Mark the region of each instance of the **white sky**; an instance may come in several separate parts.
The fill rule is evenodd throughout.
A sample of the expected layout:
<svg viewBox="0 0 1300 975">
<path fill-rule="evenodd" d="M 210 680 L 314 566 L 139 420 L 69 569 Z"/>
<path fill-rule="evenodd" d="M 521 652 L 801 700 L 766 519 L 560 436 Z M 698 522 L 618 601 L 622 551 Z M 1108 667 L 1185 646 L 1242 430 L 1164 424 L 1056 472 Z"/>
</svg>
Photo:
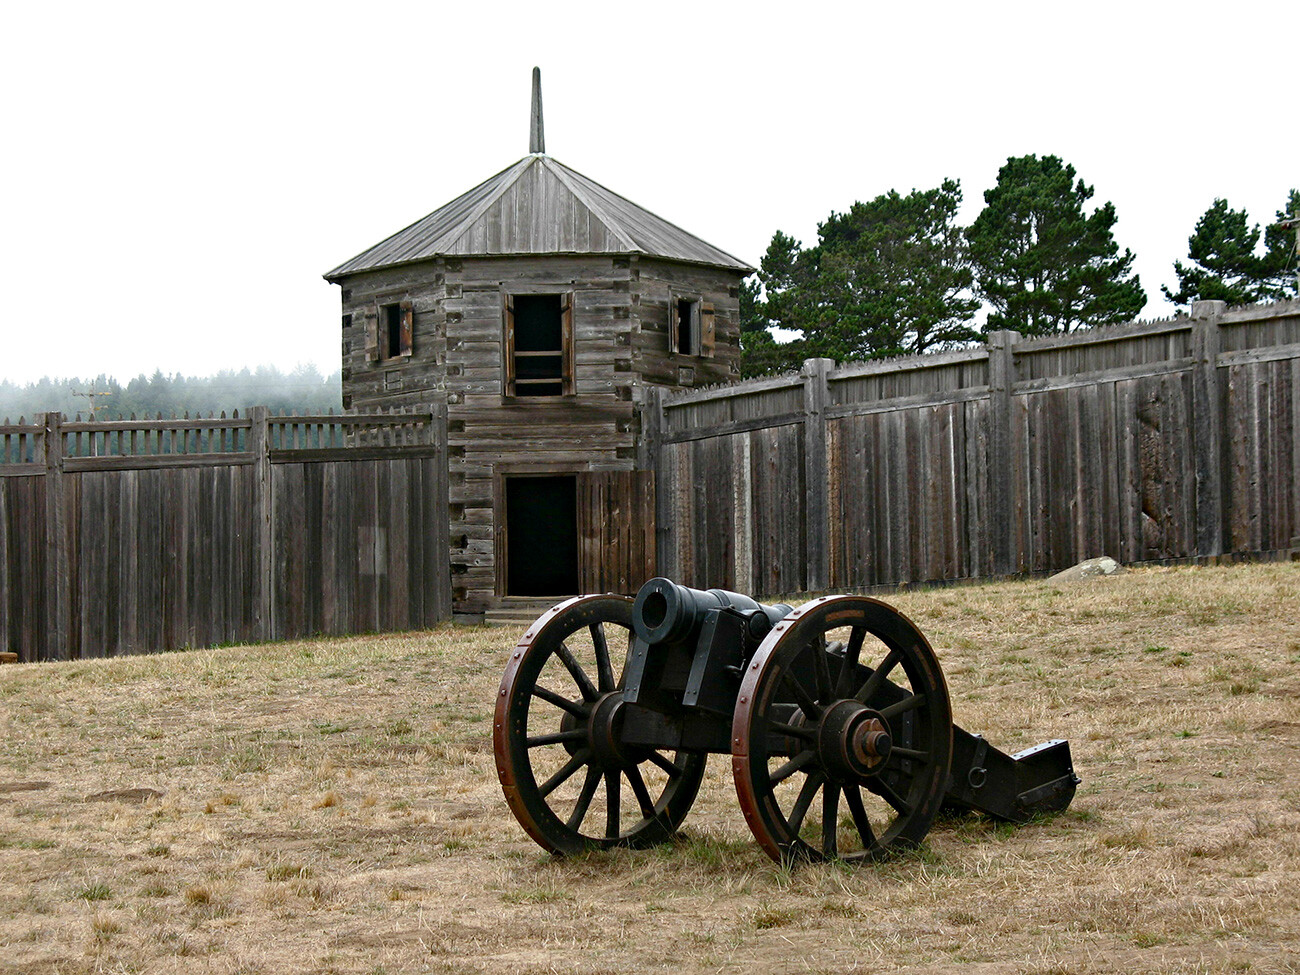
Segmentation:
<svg viewBox="0 0 1300 975">
<path fill-rule="evenodd" d="M 320 275 L 527 154 L 530 68 L 542 67 L 547 148 L 551 156 L 755 265 L 778 227 L 809 244 L 825 216 L 890 189 L 934 188 L 945 176 L 961 180 L 968 224 L 1008 155 L 1058 154 L 1118 210 L 1117 240 L 1132 251 L 1150 299 L 1143 318 L 1172 312 L 1158 295 L 1196 220 L 1218 195 L 1266 223 L 1300 179 L 1294 8 L 1288 3 L 1003 2 L 890 4 L 648 3 L 229 2 L 210 4 L 123 2 L 11 3 L 0 17 L 0 261 L 5 301 L 0 379 L 182 372 L 192 376 L 255 365 L 338 367 L 339 297 Z"/>
</svg>

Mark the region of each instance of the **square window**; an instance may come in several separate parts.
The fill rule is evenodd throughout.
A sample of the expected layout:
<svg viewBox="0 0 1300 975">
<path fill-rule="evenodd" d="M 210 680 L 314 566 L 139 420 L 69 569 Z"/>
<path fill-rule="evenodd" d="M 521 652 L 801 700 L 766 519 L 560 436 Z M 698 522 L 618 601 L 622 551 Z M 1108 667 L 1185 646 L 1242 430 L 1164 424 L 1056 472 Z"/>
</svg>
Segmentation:
<svg viewBox="0 0 1300 975">
<path fill-rule="evenodd" d="M 572 299 L 570 294 L 507 294 L 504 299 L 505 313 L 505 394 L 509 396 L 545 397 L 571 395 L 573 390 L 572 321 Z"/>
<path fill-rule="evenodd" d="M 373 311 L 366 314 L 366 334 L 367 356 L 370 361 L 383 361 L 412 356 L 414 316 L 413 305 L 410 301 L 376 303 Z"/>
</svg>

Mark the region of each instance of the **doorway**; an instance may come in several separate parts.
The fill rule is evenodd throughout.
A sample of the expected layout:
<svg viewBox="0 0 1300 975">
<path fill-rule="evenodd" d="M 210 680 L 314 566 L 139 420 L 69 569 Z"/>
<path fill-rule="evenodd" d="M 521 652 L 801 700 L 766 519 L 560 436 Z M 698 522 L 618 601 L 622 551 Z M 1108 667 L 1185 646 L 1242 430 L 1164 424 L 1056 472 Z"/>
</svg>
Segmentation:
<svg viewBox="0 0 1300 975">
<path fill-rule="evenodd" d="M 579 593 L 576 475 L 516 476 L 505 477 L 506 594 L 513 596 L 567 596 Z"/>
</svg>

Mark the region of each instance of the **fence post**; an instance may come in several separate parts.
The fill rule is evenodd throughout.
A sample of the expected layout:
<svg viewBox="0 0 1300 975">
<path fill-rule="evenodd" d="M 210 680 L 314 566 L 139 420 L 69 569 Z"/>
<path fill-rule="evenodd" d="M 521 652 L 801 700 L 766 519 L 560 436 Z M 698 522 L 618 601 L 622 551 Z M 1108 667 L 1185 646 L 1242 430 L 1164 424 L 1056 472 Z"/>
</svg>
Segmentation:
<svg viewBox="0 0 1300 975">
<path fill-rule="evenodd" d="M 804 403 L 804 477 L 806 497 L 805 517 L 806 549 L 806 572 L 805 587 L 811 592 L 824 591 L 830 587 L 829 492 L 826 407 L 828 400 L 828 373 L 836 364 L 829 358 L 805 359 L 802 368 Z"/>
<path fill-rule="evenodd" d="M 676 554 L 672 547 L 674 543 L 671 498 L 671 492 L 666 489 L 668 481 L 665 469 L 663 388 L 656 386 L 642 386 L 641 391 L 641 426 L 637 460 L 638 469 L 652 471 L 655 495 L 654 558 L 656 574 L 670 574 L 676 569 Z"/>
<path fill-rule="evenodd" d="M 1225 420 L 1221 413 L 1217 361 L 1221 343 L 1220 320 L 1227 306 L 1225 301 L 1207 300 L 1192 302 L 1193 398 L 1193 420 L 1197 554 L 1204 557 L 1223 555 L 1223 471 L 1221 461 L 1222 427 Z"/>
<path fill-rule="evenodd" d="M 989 410 L 988 463 L 989 499 L 988 526 L 993 576 L 1013 575 L 1017 568 L 1017 550 L 1013 531 L 1014 485 L 1015 473 L 1012 462 L 1012 393 L 1015 379 L 1014 346 L 1022 337 L 1016 331 L 1001 330 L 988 333 L 987 340 L 990 403 Z"/>
<path fill-rule="evenodd" d="M 45 467 L 45 510 L 46 514 L 45 549 L 45 626 L 44 641 L 38 641 L 38 648 L 44 643 L 44 653 L 38 652 L 38 659 L 69 660 L 69 643 L 71 615 L 69 567 L 70 563 L 69 540 L 66 523 L 63 471 L 63 450 L 62 415 L 58 412 L 41 414 L 42 444 Z"/>
<path fill-rule="evenodd" d="M 251 423 L 248 441 L 248 450 L 252 455 L 254 468 L 253 505 L 252 516 L 257 550 L 256 569 L 257 573 L 256 594 L 256 638 L 263 642 L 275 639 L 275 623 L 273 613 L 273 566 L 272 493 L 269 430 L 269 409 L 263 406 L 255 406 L 248 411 Z"/>
</svg>

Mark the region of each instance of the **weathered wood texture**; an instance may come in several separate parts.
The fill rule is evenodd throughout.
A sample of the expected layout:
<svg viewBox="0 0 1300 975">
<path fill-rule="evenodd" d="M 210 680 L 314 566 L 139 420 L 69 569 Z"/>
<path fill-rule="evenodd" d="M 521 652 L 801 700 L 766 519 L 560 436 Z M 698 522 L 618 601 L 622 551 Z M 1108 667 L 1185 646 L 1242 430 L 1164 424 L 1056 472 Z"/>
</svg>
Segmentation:
<svg viewBox="0 0 1300 975">
<path fill-rule="evenodd" d="M 580 590 L 586 593 L 634 593 L 655 574 L 655 501 L 653 473 L 648 471 L 584 472 L 577 477 L 577 501 L 579 540 Z"/>
<path fill-rule="evenodd" d="M 502 478 L 516 475 L 630 473 L 637 465 L 639 418 L 632 402 L 645 385 L 695 388 L 731 381 L 739 372 L 738 271 L 628 256 L 562 254 L 435 260 L 343 277 L 343 384 L 345 405 L 359 409 L 445 402 L 448 410 L 451 563 L 457 612 L 481 613 L 507 594 L 500 566 L 505 543 Z M 564 352 L 572 360 L 572 396 L 509 396 L 507 296 L 561 292 L 572 305 L 570 345 Z M 634 548 L 600 548 L 585 537 L 579 547 L 580 579 L 608 581 L 597 588 L 626 591 L 627 580 L 641 575 Z M 409 302 L 415 311 L 412 355 L 381 360 L 371 339 L 383 303 Z M 712 341 L 695 356 L 674 353 L 670 341 L 670 310 L 676 297 L 697 301 L 711 328 Z"/>
<path fill-rule="evenodd" d="M 1202 302 L 1191 317 L 1029 340 L 1001 332 L 985 348 L 830 369 L 743 383 L 724 389 L 649 397 L 642 410 L 655 417 L 641 463 L 657 472 L 661 572 L 704 587 L 733 586 L 767 595 L 818 585 L 817 559 L 829 559 L 829 588 L 839 589 L 1053 571 L 1102 553 L 1130 562 L 1284 552 L 1300 532 L 1300 301 L 1238 309 Z M 808 464 L 817 452 L 816 422 L 824 425 L 826 465 Z M 825 382 L 821 397 L 806 389 L 814 381 Z"/>
<path fill-rule="evenodd" d="M 446 619 L 451 613 L 445 513 L 447 501 L 445 417 L 441 411 L 376 416 L 268 417 L 263 409 L 246 418 L 81 423 L 52 415 L 33 426 L 25 463 L 0 465 L 0 649 L 17 652 L 22 660 L 81 658 L 333 633 L 414 628 Z M 216 424 L 239 435 L 208 437 Z"/>
</svg>

